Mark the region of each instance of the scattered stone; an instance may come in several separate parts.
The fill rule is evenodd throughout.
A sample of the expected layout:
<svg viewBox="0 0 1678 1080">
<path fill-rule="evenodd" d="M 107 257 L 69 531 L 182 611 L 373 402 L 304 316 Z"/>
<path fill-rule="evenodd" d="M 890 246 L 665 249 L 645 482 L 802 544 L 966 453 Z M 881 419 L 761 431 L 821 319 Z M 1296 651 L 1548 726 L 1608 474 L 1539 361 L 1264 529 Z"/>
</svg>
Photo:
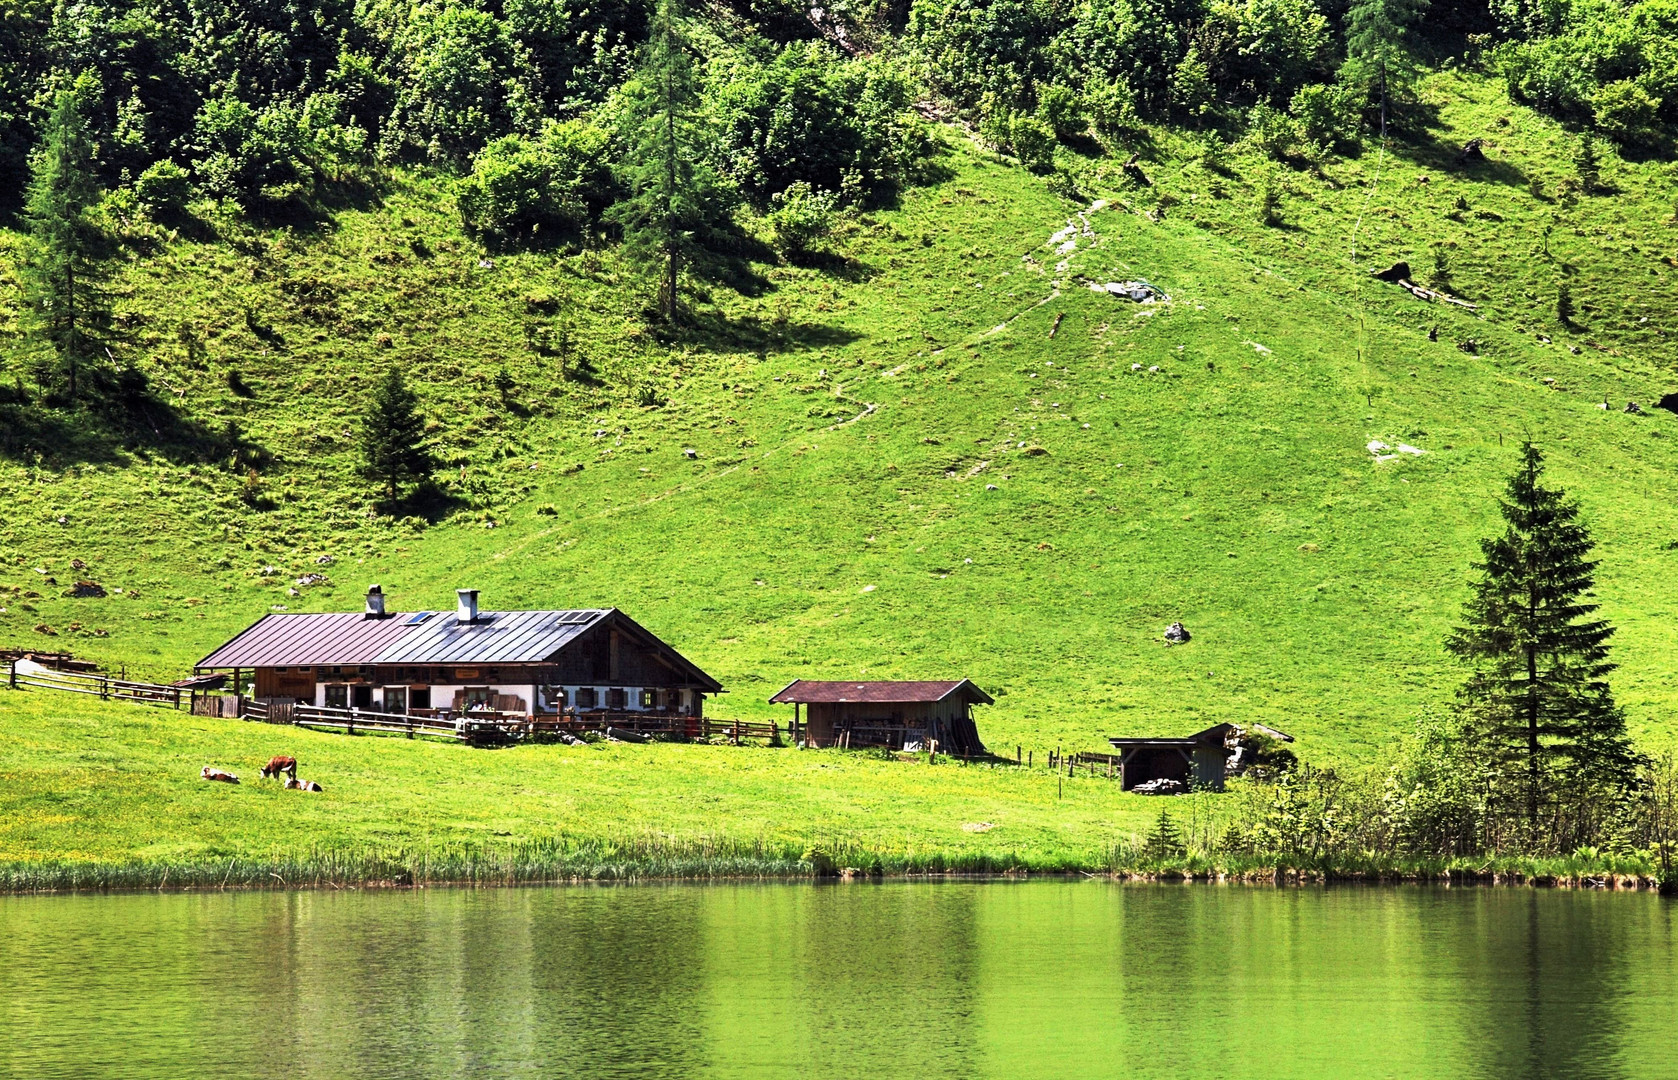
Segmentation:
<svg viewBox="0 0 1678 1080">
<path fill-rule="evenodd" d="M 1172 623 L 1164 632 L 1163 638 L 1167 645 L 1173 645 L 1190 642 L 1192 636 L 1181 621 Z"/>
<path fill-rule="evenodd" d="M 990 491 L 994 491 L 999 490 L 998 485 L 994 484 L 987 484 L 984 490 Z"/>
<path fill-rule="evenodd" d="M 71 562 L 72 569 L 81 570 L 86 568 L 87 564 L 79 558 L 74 558 Z"/>
<path fill-rule="evenodd" d="M 975 833 L 987 832 L 996 827 L 993 823 L 985 822 L 974 822 L 972 823 L 964 823 L 962 826 L 963 831 Z"/>
<path fill-rule="evenodd" d="M 696 460 L 698 455 L 696 449 L 692 448 L 684 448 L 683 453 L 685 458 L 692 460 Z"/>
<path fill-rule="evenodd" d="M 315 560 L 316 564 L 324 566 L 331 565 L 335 560 L 334 556 L 327 554 L 323 554 Z"/>
<path fill-rule="evenodd" d="M 323 574 L 311 572 L 296 580 L 295 585 L 300 588 L 326 583 L 328 582 L 328 577 Z"/>
<path fill-rule="evenodd" d="M 1457 158 L 1458 164 L 1466 164 L 1486 160 L 1483 151 L 1483 141 L 1478 138 L 1467 140 Z"/>
<path fill-rule="evenodd" d="M 1366 449 L 1373 454 L 1380 454 L 1390 449 L 1387 443 L 1378 440 L 1372 440 L 1366 445 Z"/>
<path fill-rule="evenodd" d="M 1092 292 L 1105 293 L 1141 303 L 1168 302 L 1169 296 L 1158 288 L 1145 280 L 1134 280 L 1121 282 L 1092 283 L 1089 287 Z"/>
</svg>

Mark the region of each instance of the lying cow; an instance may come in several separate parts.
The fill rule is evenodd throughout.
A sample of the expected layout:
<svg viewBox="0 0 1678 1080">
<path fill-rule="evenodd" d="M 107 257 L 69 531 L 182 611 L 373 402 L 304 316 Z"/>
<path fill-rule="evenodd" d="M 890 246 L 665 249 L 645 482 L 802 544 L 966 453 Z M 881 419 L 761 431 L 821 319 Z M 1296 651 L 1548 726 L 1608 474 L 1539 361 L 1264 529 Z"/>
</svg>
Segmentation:
<svg viewBox="0 0 1678 1080">
<path fill-rule="evenodd" d="M 294 777 L 286 781 L 285 788 L 289 790 L 299 790 L 311 792 L 320 792 L 323 790 L 319 784 L 313 781 L 300 781 Z"/>
<path fill-rule="evenodd" d="M 201 771 L 201 779 L 236 784 L 240 783 L 239 778 L 233 774 L 205 765 Z"/>
<path fill-rule="evenodd" d="M 297 763 L 295 757 L 276 755 L 261 769 L 261 775 L 265 778 L 278 778 L 282 773 L 287 774 L 295 782 L 297 771 Z"/>
</svg>

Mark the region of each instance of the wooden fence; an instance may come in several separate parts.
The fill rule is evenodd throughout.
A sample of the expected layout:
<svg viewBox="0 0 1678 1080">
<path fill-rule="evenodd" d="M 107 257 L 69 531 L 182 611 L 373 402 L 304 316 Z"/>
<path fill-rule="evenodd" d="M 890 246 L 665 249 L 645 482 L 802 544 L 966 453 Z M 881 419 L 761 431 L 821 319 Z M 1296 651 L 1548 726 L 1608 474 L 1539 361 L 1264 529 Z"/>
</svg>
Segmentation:
<svg viewBox="0 0 1678 1080">
<path fill-rule="evenodd" d="M 24 668 L 17 659 L 8 663 L 7 680 L 12 689 L 49 689 L 97 696 L 104 700 L 114 700 L 180 709 L 184 701 L 190 704 L 190 692 L 175 687 L 113 678 L 101 675 L 52 669 L 32 664 Z"/>
<path fill-rule="evenodd" d="M 604 732 L 610 728 L 643 735 L 682 738 L 723 737 L 736 744 L 748 739 L 765 739 L 778 745 L 781 728 L 774 723 L 721 720 L 664 713 L 604 711 L 532 717 L 519 713 L 481 712 L 424 716 L 263 701 L 220 692 L 196 692 L 178 687 L 111 678 L 107 676 L 57 670 L 11 660 L 6 669 L 7 684 L 14 689 L 46 689 L 94 695 L 106 700 L 188 709 L 196 715 L 281 724 L 354 735 L 359 734 L 438 738 L 478 745 L 504 744 L 543 734 Z"/>
</svg>

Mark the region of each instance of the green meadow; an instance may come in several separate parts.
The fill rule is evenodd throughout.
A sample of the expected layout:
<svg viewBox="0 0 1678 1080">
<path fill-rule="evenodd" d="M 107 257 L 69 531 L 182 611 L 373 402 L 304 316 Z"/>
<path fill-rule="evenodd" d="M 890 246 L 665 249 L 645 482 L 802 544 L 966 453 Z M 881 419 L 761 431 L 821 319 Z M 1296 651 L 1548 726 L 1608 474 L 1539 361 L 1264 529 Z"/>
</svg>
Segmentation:
<svg viewBox="0 0 1678 1080">
<path fill-rule="evenodd" d="M 191 231 L 136 225 L 118 304 L 140 365 L 181 418 L 125 443 L 87 425 L 42 426 L 0 468 L 0 646 L 65 649 L 143 678 L 170 680 L 264 612 L 355 609 L 372 581 L 402 610 L 451 607 L 455 587 L 481 588 L 485 608 L 619 606 L 725 683 L 712 715 L 788 719 L 764 700 L 792 678 L 971 678 L 997 698 L 978 723 L 993 751 L 1102 750 L 1107 735 L 1182 735 L 1221 721 L 1261 721 L 1296 735 L 1302 759 L 1349 769 L 1369 764 L 1425 711 L 1447 709 L 1463 673 L 1441 649 L 1521 439 L 1538 442 L 1599 538 L 1598 601 L 1617 628 L 1615 689 L 1643 746 L 1671 742 L 1678 417 L 1652 406 L 1675 386 L 1673 172 L 1659 161 L 1608 161 L 1606 195 L 1562 194 L 1569 137 L 1483 80 L 1444 71 L 1426 84 L 1438 120 L 1420 137 L 1309 170 L 1280 168 L 1281 222 L 1262 225 L 1254 205 L 1269 166 L 1238 151 L 1208 159 L 1191 133 L 1162 130 L 1142 162 L 1146 187 L 1103 158 L 1064 157 L 1079 190 L 1068 195 L 947 128 L 940 177 L 849 223 L 828 254 L 799 265 L 752 257 L 695 296 L 692 324 L 671 338 L 647 328 L 645 286 L 608 250 L 486 254 L 461 231 L 446 180 L 396 172 L 379 200 L 305 230 L 259 230 L 207 211 Z M 490 752 L 399 740 L 344 738 L 0 689 L 0 862 L 261 856 L 334 842 L 403 846 L 642 834 L 1012 859 L 1040 868 L 1083 863 L 1152 820 L 1158 804 L 1038 770 L 902 762 L 834 752 L 683 746 L 526 747 Z M 371 384 L 394 363 L 424 396 L 446 500 L 406 518 L 381 516 L 355 472 L 354 427 Z M 198 782 L 205 762 L 247 773 L 278 751 L 295 752 L 325 796 Z M 1477 309 L 1421 301 L 1367 273 L 1397 260 Z M 1147 278 L 1171 301 L 1136 305 L 1088 285 Z M 1460 167 L 1457 147 L 1483 137 L 1489 161 Z M 1564 326 L 1553 309 L 1565 279 L 1580 313 Z M 1179 619 L 1194 641 L 1167 649 L 1160 632 Z M 104 586 L 104 599 L 63 596 L 81 578 Z M 1422 450 L 1377 462 L 1370 441 Z"/>
</svg>

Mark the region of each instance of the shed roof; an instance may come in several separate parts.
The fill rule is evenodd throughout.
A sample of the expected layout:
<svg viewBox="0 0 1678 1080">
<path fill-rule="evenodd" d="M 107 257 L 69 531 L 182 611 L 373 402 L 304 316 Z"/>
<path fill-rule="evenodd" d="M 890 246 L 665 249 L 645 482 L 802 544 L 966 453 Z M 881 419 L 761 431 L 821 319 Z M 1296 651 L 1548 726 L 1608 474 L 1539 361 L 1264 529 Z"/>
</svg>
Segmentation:
<svg viewBox="0 0 1678 1080">
<path fill-rule="evenodd" d="M 1228 733 L 1234 729 L 1234 725 L 1223 723 L 1208 728 L 1187 737 L 1109 737 L 1109 743 L 1116 748 L 1190 748 L 1203 745 L 1222 745 Z"/>
<path fill-rule="evenodd" d="M 941 701 L 959 691 L 971 703 L 994 704 L 991 697 L 968 680 L 894 681 L 821 681 L 800 679 L 793 682 L 769 699 L 770 703 L 920 703 Z"/>
<path fill-rule="evenodd" d="M 652 633 L 615 608 L 493 612 L 481 611 L 472 623 L 459 623 L 454 612 L 391 613 L 374 619 L 361 613 L 268 614 L 197 663 L 196 670 L 239 668 L 338 665 L 467 665 L 544 663 L 595 628 L 608 625 L 641 641 L 672 667 L 711 692 L 721 692 L 721 685 Z"/>
</svg>

